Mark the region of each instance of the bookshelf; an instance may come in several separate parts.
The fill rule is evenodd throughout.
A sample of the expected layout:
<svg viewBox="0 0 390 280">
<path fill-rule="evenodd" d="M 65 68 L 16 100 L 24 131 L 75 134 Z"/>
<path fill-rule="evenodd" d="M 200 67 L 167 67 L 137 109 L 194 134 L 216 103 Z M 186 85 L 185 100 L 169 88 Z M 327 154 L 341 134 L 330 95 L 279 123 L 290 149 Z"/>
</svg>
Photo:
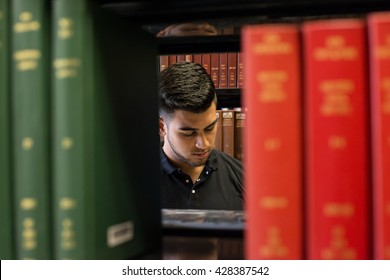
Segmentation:
<svg viewBox="0 0 390 280">
<path fill-rule="evenodd" d="M 224 24 L 230 23 L 235 26 L 241 26 L 246 24 L 263 23 L 301 23 L 306 20 L 317 19 L 362 17 L 370 12 L 390 10 L 390 2 L 385 0 L 331 0 L 327 1 L 321 0 L 309 0 L 245 1 L 221 1 L 217 0 L 207 1 L 166 1 L 162 4 L 152 1 L 145 3 L 138 1 L 116 1 L 100 0 L 102 7 L 109 9 L 121 16 L 128 18 L 132 23 L 147 26 L 167 25 L 171 23 L 204 20 L 212 20 Z M 217 36 L 212 38 L 193 37 L 171 38 L 165 38 L 157 41 L 160 54 L 181 53 L 240 51 L 240 38 L 236 36 Z M 228 98 L 230 105 L 240 102 L 241 90 L 229 91 L 219 91 L 219 95 Z"/>
<path fill-rule="evenodd" d="M 186 1 L 172 0 L 161 1 L 157 0 L 146 1 L 118 0 L 91 0 L 99 5 L 102 9 L 107 10 L 116 16 L 124 19 L 132 28 L 128 29 L 129 38 L 135 37 L 139 29 L 168 25 L 172 23 L 194 21 L 211 21 L 217 25 L 238 27 L 248 24 L 286 22 L 284 23 L 299 22 L 310 19 L 342 17 L 353 17 L 365 15 L 369 12 L 378 11 L 390 11 L 390 1 L 386 0 L 268 0 L 261 1 L 251 0 L 190 0 Z M 240 35 L 222 35 L 210 37 L 199 36 L 195 37 L 182 37 L 160 38 L 145 43 L 152 49 L 148 54 L 154 55 L 175 54 L 221 52 L 236 52 L 241 51 Z M 223 107 L 241 107 L 241 89 L 217 89 L 219 100 Z M 153 162 L 157 163 L 159 154 L 151 152 L 145 157 L 140 148 L 137 152 L 137 158 L 153 158 Z M 148 73 L 133 71 L 132 73 L 134 80 L 144 80 Z M 154 115 L 150 114 L 146 118 L 153 128 L 154 119 L 157 115 L 156 102 L 153 106 Z M 147 139 L 156 138 L 153 130 L 149 130 L 141 138 L 140 142 Z M 146 111 L 151 102 L 145 99 L 140 107 Z M 135 90 L 139 92 L 144 91 L 144 85 L 142 82 Z M 128 158 L 132 157 L 134 152 L 125 148 Z M 150 93 L 154 93 L 153 82 L 148 89 Z M 144 184 L 143 178 L 139 178 L 135 183 Z M 155 178 L 151 178 L 150 186 L 156 183 Z M 134 97 L 129 97 L 128 102 L 136 101 Z M 150 73 L 153 81 L 156 73 Z M 140 126 L 138 130 L 140 131 L 144 128 Z M 127 138 L 132 139 L 130 133 Z M 158 172 L 158 167 L 153 170 Z M 109 49 L 109 43 L 105 46 Z M 134 146 L 141 143 L 133 143 Z M 156 195 L 156 201 L 160 198 Z"/>
</svg>

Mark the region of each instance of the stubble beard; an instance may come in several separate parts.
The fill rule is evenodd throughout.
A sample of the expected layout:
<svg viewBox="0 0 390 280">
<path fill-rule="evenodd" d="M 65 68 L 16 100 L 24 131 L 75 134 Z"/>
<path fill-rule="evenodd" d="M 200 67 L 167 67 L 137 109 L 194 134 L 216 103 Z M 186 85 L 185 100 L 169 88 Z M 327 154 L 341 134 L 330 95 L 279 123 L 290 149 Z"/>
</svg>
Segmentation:
<svg viewBox="0 0 390 280">
<path fill-rule="evenodd" d="M 169 135 L 167 135 L 167 141 L 170 148 L 174 155 L 175 155 L 176 159 L 189 165 L 193 167 L 197 167 L 205 165 L 206 161 L 207 161 L 208 157 L 204 158 L 205 159 L 200 159 L 196 161 L 191 161 L 193 160 L 188 159 L 178 152 L 174 147 L 170 140 Z"/>
</svg>

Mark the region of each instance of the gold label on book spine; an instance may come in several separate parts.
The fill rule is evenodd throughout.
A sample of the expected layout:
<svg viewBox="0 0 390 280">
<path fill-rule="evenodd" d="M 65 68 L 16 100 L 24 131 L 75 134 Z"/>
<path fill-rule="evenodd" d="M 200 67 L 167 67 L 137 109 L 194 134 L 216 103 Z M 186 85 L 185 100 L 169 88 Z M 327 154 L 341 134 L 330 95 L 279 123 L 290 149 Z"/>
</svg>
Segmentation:
<svg viewBox="0 0 390 280">
<path fill-rule="evenodd" d="M 256 77 L 261 89 L 259 94 L 259 98 L 260 102 L 266 103 L 271 102 L 281 102 L 287 99 L 287 92 L 285 89 L 285 84 L 289 77 L 288 73 L 285 71 L 262 71 L 257 74 Z"/>
<path fill-rule="evenodd" d="M 281 146 L 281 140 L 278 138 L 269 138 L 265 140 L 263 146 L 264 144 L 264 149 L 267 151 L 275 151 L 280 150 Z"/>
<path fill-rule="evenodd" d="M 22 139 L 22 149 L 26 151 L 31 150 L 33 148 L 34 144 L 34 140 L 30 137 L 26 137 Z"/>
<path fill-rule="evenodd" d="M 21 209 L 26 211 L 35 209 L 37 207 L 38 203 L 37 199 L 29 197 L 25 198 L 22 198 L 20 201 L 20 207 Z"/>
<path fill-rule="evenodd" d="M 291 43 L 283 41 L 281 36 L 277 33 L 268 33 L 264 35 L 263 35 L 260 42 L 254 44 L 253 49 L 254 54 L 259 55 L 272 55 L 287 54 L 291 53 L 293 49 L 293 45 Z"/>
<path fill-rule="evenodd" d="M 265 258 L 282 258 L 286 257 L 289 253 L 289 250 L 283 243 L 281 232 L 280 228 L 274 226 L 269 228 L 266 230 L 267 236 L 266 244 L 260 247 L 259 251 L 259 255 Z"/>
<path fill-rule="evenodd" d="M 72 37 L 74 33 L 73 28 L 74 28 L 73 21 L 71 18 L 60 18 L 58 21 L 58 27 L 57 34 L 58 38 L 63 40 L 68 39 Z"/>
<path fill-rule="evenodd" d="M 76 236 L 74 226 L 74 224 L 72 220 L 68 218 L 62 220 L 61 227 L 61 233 L 60 237 L 61 243 L 61 248 L 66 251 L 71 250 L 75 248 L 77 244 L 76 241 Z"/>
<path fill-rule="evenodd" d="M 70 137 L 64 137 L 61 141 L 61 148 L 65 150 L 68 150 L 72 148 L 74 144 L 73 139 Z"/>
<path fill-rule="evenodd" d="M 22 225 L 22 248 L 29 251 L 33 250 L 37 248 L 37 234 L 36 227 L 34 219 L 31 218 L 27 218 L 23 220 Z"/>
<path fill-rule="evenodd" d="M 263 208 L 271 210 L 278 209 L 283 209 L 288 207 L 288 200 L 287 198 L 282 196 L 278 197 L 272 196 L 265 196 L 260 199 L 260 207 Z"/>
<path fill-rule="evenodd" d="M 385 44 L 381 45 L 379 45 L 375 48 L 373 52 L 375 57 L 380 60 L 386 60 L 390 59 L 390 35 L 387 35 L 386 37 Z"/>
<path fill-rule="evenodd" d="M 354 248 L 349 247 L 348 241 L 346 235 L 346 229 L 342 226 L 333 226 L 330 232 L 330 243 L 328 246 L 321 250 L 321 255 L 322 259 L 329 260 L 341 259 L 348 260 L 352 260 L 357 258 L 357 254 Z"/>
<path fill-rule="evenodd" d="M 347 144 L 347 139 L 343 136 L 335 135 L 333 135 L 329 137 L 328 141 L 328 145 L 330 149 L 335 150 L 340 150 L 346 148 Z"/>
<path fill-rule="evenodd" d="M 76 58 L 58 58 L 54 60 L 53 65 L 55 69 L 55 74 L 57 79 L 73 78 L 78 76 L 79 70 L 81 63 L 80 59 Z"/>
<path fill-rule="evenodd" d="M 340 203 L 334 202 L 332 203 L 326 203 L 323 208 L 323 215 L 326 217 L 334 217 L 351 218 L 355 213 L 355 209 L 353 204 L 348 202 L 344 203 Z"/>
<path fill-rule="evenodd" d="M 67 197 L 64 197 L 60 199 L 59 204 L 59 208 L 62 210 L 68 210 L 75 209 L 77 204 L 75 199 Z"/>
<path fill-rule="evenodd" d="M 323 47 L 319 47 L 314 49 L 314 59 L 318 61 L 330 61 L 351 60 L 356 60 L 358 57 L 358 50 L 354 47 L 346 45 L 345 38 L 341 36 L 336 35 L 334 36 L 328 36 L 325 40 Z"/>
<path fill-rule="evenodd" d="M 342 116 L 351 115 L 353 111 L 353 108 L 351 100 L 351 96 L 354 92 L 355 88 L 355 84 L 352 80 L 340 79 L 335 80 L 328 80 L 322 81 L 319 85 L 319 90 L 322 94 L 322 102 L 320 106 L 320 113 L 325 116 L 331 116 L 338 115 Z"/>
<path fill-rule="evenodd" d="M 33 14 L 30 12 L 23 12 L 19 14 L 19 21 L 14 24 L 14 31 L 17 33 L 21 33 L 38 31 L 39 30 L 41 26 L 40 22 L 37 21 L 33 19 Z"/>
<path fill-rule="evenodd" d="M 41 53 L 39 50 L 35 49 L 25 49 L 23 50 L 15 51 L 14 54 L 14 59 L 16 62 L 16 66 L 19 71 L 25 71 L 34 70 L 38 67 L 38 63 L 41 57 Z"/>
</svg>

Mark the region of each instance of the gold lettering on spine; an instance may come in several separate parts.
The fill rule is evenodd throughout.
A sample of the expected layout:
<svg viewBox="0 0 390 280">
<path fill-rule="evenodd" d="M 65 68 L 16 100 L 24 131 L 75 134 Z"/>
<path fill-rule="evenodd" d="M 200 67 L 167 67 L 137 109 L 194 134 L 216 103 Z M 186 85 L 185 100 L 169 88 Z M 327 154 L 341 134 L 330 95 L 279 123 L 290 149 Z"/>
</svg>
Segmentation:
<svg viewBox="0 0 390 280">
<path fill-rule="evenodd" d="M 335 203 L 328 203 L 324 205 L 323 210 L 323 215 L 326 217 L 332 217 L 351 218 L 355 213 L 355 209 L 353 204 L 348 202 L 344 203 L 339 203 L 333 202 Z"/>
<path fill-rule="evenodd" d="M 266 138 L 264 142 L 264 149 L 267 151 L 275 151 L 280 150 L 281 146 L 281 140 L 278 138 Z"/>
<path fill-rule="evenodd" d="M 282 197 L 269 196 L 265 196 L 260 199 L 260 206 L 261 208 L 265 208 L 270 210 L 279 209 L 283 209 L 287 208 L 288 204 L 288 200 L 286 197 L 280 196 Z"/>
<path fill-rule="evenodd" d="M 63 40 L 68 39 L 73 36 L 73 20 L 70 18 L 60 18 L 58 21 L 58 29 L 57 34 L 58 38 L 63 39 Z"/>
<path fill-rule="evenodd" d="M 259 98 L 260 102 L 265 102 L 263 103 L 272 102 L 281 102 L 287 99 L 287 92 L 285 89 L 285 84 L 288 79 L 288 73 L 284 71 L 264 71 L 258 73 L 256 77 L 261 89 L 259 93 Z"/>
<path fill-rule="evenodd" d="M 23 50 L 15 51 L 14 54 L 14 59 L 16 62 L 16 66 L 19 71 L 27 71 L 36 69 L 38 67 L 38 63 L 41 57 L 41 53 L 39 50 L 33 49 L 25 49 Z"/>
<path fill-rule="evenodd" d="M 37 248 L 37 235 L 36 224 L 34 219 L 30 217 L 29 217 L 22 219 L 22 248 L 29 251 L 33 250 Z M 36 209 L 38 205 L 38 201 L 34 198 L 30 197 L 25 197 L 20 200 L 19 205 L 20 203 L 20 208 L 24 211 L 32 211 Z"/>
<path fill-rule="evenodd" d="M 70 218 L 65 218 L 62 220 L 61 227 L 61 233 L 60 237 L 61 241 L 61 245 L 62 249 L 67 250 L 71 250 L 75 248 L 77 243 L 76 242 L 76 237 L 73 220 Z M 72 211 L 77 207 L 77 203 L 75 199 L 67 197 L 64 197 L 60 199 L 59 204 L 59 208 L 63 211 Z"/>
<path fill-rule="evenodd" d="M 77 77 L 78 73 L 78 70 L 81 64 L 81 61 L 77 58 L 58 58 L 56 59 L 55 59 L 53 64 L 54 64 L 56 78 L 59 79 L 72 78 Z"/>
<path fill-rule="evenodd" d="M 347 144 L 347 139 L 343 136 L 341 136 L 333 135 L 329 137 L 328 142 L 329 148 L 333 150 L 340 150 L 346 148 Z"/>
<path fill-rule="evenodd" d="M 285 258 L 289 253 L 289 249 L 283 244 L 282 239 L 281 232 L 280 228 L 276 227 L 270 227 L 267 231 L 267 238 L 266 243 L 265 245 L 260 247 L 258 252 L 261 257 L 268 258 Z"/>
<path fill-rule="evenodd" d="M 353 47 L 347 46 L 345 40 L 342 36 L 334 35 L 336 36 L 330 36 L 326 38 L 323 47 L 319 47 L 314 50 L 314 59 L 318 61 L 330 61 L 351 60 L 356 60 L 358 57 L 358 50 Z"/>
<path fill-rule="evenodd" d="M 374 56 L 378 59 L 381 60 L 385 60 L 390 59 L 390 37 L 389 35 L 386 37 L 385 44 L 381 45 L 378 45 L 373 51 Z"/>
<path fill-rule="evenodd" d="M 253 48 L 253 53 L 257 55 L 264 55 L 287 54 L 291 53 L 293 49 L 293 45 L 291 43 L 287 42 L 283 42 L 281 37 L 280 34 L 274 33 L 268 33 L 264 35 L 263 34 L 262 40 L 254 45 Z"/>
<path fill-rule="evenodd" d="M 22 149 L 26 151 L 31 150 L 33 148 L 34 144 L 34 140 L 30 137 L 26 137 L 22 139 Z"/>
<path fill-rule="evenodd" d="M 351 96 L 355 89 L 355 85 L 352 80 L 340 79 L 335 80 L 325 80 L 319 84 L 319 90 L 322 94 L 322 103 L 320 107 L 320 113 L 325 116 L 341 115 L 342 116 L 351 115 L 353 110 L 351 100 Z"/>
<path fill-rule="evenodd" d="M 357 254 L 355 249 L 349 247 L 348 241 L 345 235 L 345 228 L 341 226 L 336 226 L 331 229 L 330 234 L 330 241 L 329 246 L 322 249 L 321 254 L 322 259 L 326 259 L 330 260 L 339 259 L 352 260 L 357 258 Z"/>
<path fill-rule="evenodd" d="M 67 150 L 71 149 L 73 147 L 74 143 L 72 138 L 68 137 L 64 137 L 61 142 L 61 145 L 62 149 Z"/>
<path fill-rule="evenodd" d="M 23 12 L 19 14 L 19 21 L 14 24 L 14 31 L 17 33 L 21 33 L 38 31 L 39 30 L 41 26 L 40 22 L 37 21 L 33 19 L 33 14 L 30 12 Z"/>
<path fill-rule="evenodd" d="M 70 250 L 75 248 L 76 246 L 75 234 L 74 225 L 71 219 L 67 218 L 62 221 L 61 238 L 61 245 L 62 249 L 66 250 Z"/>
<path fill-rule="evenodd" d="M 34 219 L 30 218 L 25 218 L 22 223 L 22 248 L 29 251 L 33 250 L 37 248 L 37 236 L 36 225 Z"/>
</svg>

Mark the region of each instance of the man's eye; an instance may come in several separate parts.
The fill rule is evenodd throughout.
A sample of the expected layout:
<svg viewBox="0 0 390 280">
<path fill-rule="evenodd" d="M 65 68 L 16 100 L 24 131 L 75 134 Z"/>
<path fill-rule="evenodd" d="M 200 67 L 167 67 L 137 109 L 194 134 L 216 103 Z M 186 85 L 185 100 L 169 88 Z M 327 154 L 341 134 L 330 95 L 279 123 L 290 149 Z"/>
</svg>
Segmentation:
<svg viewBox="0 0 390 280">
<path fill-rule="evenodd" d="M 211 126 L 213 127 L 207 128 L 205 130 L 206 132 L 210 132 L 214 130 L 215 126 Z"/>
<path fill-rule="evenodd" d="M 189 137 L 196 135 L 195 134 L 194 130 L 193 132 L 189 133 L 183 133 L 184 136 Z"/>
</svg>

